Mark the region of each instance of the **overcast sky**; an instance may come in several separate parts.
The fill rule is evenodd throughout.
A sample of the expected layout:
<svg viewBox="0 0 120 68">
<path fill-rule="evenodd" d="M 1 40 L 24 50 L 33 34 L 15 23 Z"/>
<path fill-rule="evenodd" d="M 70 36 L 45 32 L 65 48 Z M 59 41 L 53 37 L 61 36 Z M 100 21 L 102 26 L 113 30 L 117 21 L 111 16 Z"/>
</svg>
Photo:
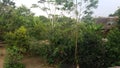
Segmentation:
<svg viewBox="0 0 120 68">
<path fill-rule="evenodd" d="M 106 17 L 110 14 L 116 12 L 114 11 L 118 9 L 119 6 L 120 8 L 120 0 L 99 0 L 98 7 L 99 8 L 95 9 L 93 17 L 94 16 L 98 16 L 96 17 L 101 16 Z M 22 4 L 28 7 L 29 8 L 30 8 L 32 4 L 37 3 L 38 0 L 14 0 L 16 1 L 16 5 L 19 6 Z M 33 9 L 31 10 L 37 14 L 35 15 L 39 15 L 42 14 L 40 15 L 44 14 L 42 15 L 46 14 L 38 9 Z"/>
</svg>

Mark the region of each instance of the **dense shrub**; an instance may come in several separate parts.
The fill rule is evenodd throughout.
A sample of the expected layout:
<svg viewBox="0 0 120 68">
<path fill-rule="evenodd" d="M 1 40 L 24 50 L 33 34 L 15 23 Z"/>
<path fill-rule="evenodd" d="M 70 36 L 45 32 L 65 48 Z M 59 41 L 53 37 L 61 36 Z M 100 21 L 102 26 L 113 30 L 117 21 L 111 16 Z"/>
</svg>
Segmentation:
<svg viewBox="0 0 120 68">
<path fill-rule="evenodd" d="M 27 32 L 27 29 L 23 26 L 21 26 L 21 27 L 13 32 L 8 32 L 5 37 L 6 43 L 8 43 L 8 47 L 11 46 L 9 47 L 13 46 L 16 46 L 20 48 L 22 52 L 23 51 L 24 52 L 29 50 L 29 36 Z"/>
<path fill-rule="evenodd" d="M 78 51 L 77 56 L 78 63 L 80 64 L 80 67 L 85 68 L 91 67 L 94 68 L 105 68 L 106 66 L 104 58 L 105 58 L 105 49 L 102 43 L 102 37 L 99 33 L 100 30 L 99 26 L 98 26 L 94 24 L 89 25 L 89 26 L 85 24 L 79 24 L 81 25 L 77 25 L 81 27 L 77 27 L 78 31 L 78 41 L 77 46 L 78 44 L 77 53 Z M 40 48 L 39 48 L 42 53 L 41 53 L 42 55 L 40 56 L 44 56 L 47 59 L 48 63 L 66 64 L 75 65 L 75 28 L 74 24 L 68 26 L 68 25 L 65 26 L 66 23 L 65 22 L 63 27 L 63 23 L 60 27 L 60 25 L 55 27 L 54 29 L 54 33 L 51 35 L 50 36 L 52 37 L 49 37 L 50 43 L 51 44 L 46 46 L 44 45 Z"/>
<path fill-rule="evenodd" d="M 44 59 L 43 55 L 44 57 L 46 53 L 47 56 L 46 50 L 47 52 L 47 47 L 49 46 L 49 42 L 44 41 L 46 40 L 41 40 L 39 41 L 33 38 L 32 39 L 30 43 L 30 48 L 29 52 L 31 56 L 42 56 Z M 46 45 L 46 43 L 47 43 L 47 44 Z"/>
<path fill-rule="evenodd" d="M 50 50 L 51 52 L 50 54 L 49 52 L 48 59 L 50 55 L 50 59 L 55 63 L 66 63 L 73 64 L 74 62 L 74 54 L 73 56 L 74 52 L 74 34 L 73 30 L 74 32 L 74 27 L 71 27 L 75 24 L 67 25 L 70 23 L 61 23 L 61 25 L 59 24 L 60 25 L 56 25 L 55 29 L 54 27 L 54 32 L 50 38 L 49 38 L 51 42 L 51 44 L 50 45 L 52 50 Z"/>
<path fill-rule="evenodd" d="M 47 29 L 46 25 L 40 22 L 35 22 L 35 24 L 33 25 L 34 26 L 29 29 L 29 33 L 31 36 L 32 37 L 33 37 L 38 40 L 41 40 L 46 39 L 47 35 Z"/>
<path fill-rule="evenodd" d="M 4 65 L 4 68 L 25 68 L 25 67 L 21 62 L 21 61 L 23 57 L 24 56 L 20 54 L 20 51 L 18 47 L 14 46 L 11 47 L 7 49 L 7 54 Z"/>
<path fill-rule="evenodd" d="M 120 39 L 119 41 L 120 37 L 120 30 L 118 28 L 114 28 L 114 29 L 110 31 L 107 37 L 108 41 L 106 45 L 107 54 L 106 52 L 107 56 L 106 55 L 107 59 L 109 62 L 108 61 L 109 66 L 117 66 L 118 65 L 119 67 L 120 63 L 120 59 L 119 61 L 120 57 Z"/>
<path fill-rule="evenodd" d="M 27 52 L 28 50 L 29 52 L 29 36 L 27 35 L 27 31 L 25 27 L 23 26 L 20 27 L 20 28 L 13 32 L 8 32 L 5 37 L 6 43 L 8 44 L 7 47 L 7 55 L 6 60 L 4 66 L 6 68 L 24 68 L 25 66 L 21 63 L 22 57 L 23 59 L 23 54 Z"/>
<path fill-rule="evenodd" d="M 99 26 L 94 24 L 89 24 L 91 25 L 84 25 L 82 26 L 86 26 L 81 28 L 82 30 L 81 29 L 82 35 L 79 34 L 78 45 L 78 60 L 80 61 L 78 61 L 80 65 L 81 68 L 106 68 L 105 59 L 104 60 L 105 56 L 105 48 L 102 43 L 104 43 L 102 41 L 102 37 L 99 33 L 100 29 L 99 31 Z"/>
<path fill-rule="evenodd" d="M 89 23 L 92 21 L 88 20 L 86 20 L 86 21 L 90 22 L 86 24 L 84 23 L 75 23 L 76 21 L 77 20 L 66 17 L 60 17 L 55 21 L 51 23 L 49 19 L 43 16 L 37 17 L 33 16 L 33 15 L 26 7 L 22 6 L 22 7 L 12 10 L 13 12 L 10 14 L 2 14 L 4 15 L 0 17 L 0 40 L 5 40 L 8 45 L 7 48 L 7 55 L 5 63 L 5 68 L 22 68 L 26 67 L 21 63 L 21 61 L 24 55 L 29 54 L 33 55 L 34 56 L 39 56 L 45 59 L 48 63 L 53 64 L 60 64 L 61 67 L 63 64 L 75 66 L 76 64 L 75 53 L 75 49 L 77 49 L 77 64 L 79 64 L 81 68 L 105 68 L 109 66 L 111 66 L 120 65 L 120 60 L 119 62 L 120 56 L 120 49 L 119 45 L 120 31 L 119 29 L 115 29 L 111 30 L 107 37 L 108 41 L 107 43 L 103 43 L 102 39 L 101 30 L 101 26 L 99 26 L 95 24 Z M 41 42 L 46 41 L 46 40 L 48 41 L 43 43 Z M 77 43 L 77 47 L 74 45 L 76 45 L 76 41 Z M 2 38 L 5 37 L 4 39 Z M 7 21 L 6 19 L 7 17 Z M 52 23 L 52 27 L 51 25 Z M 6 36 L 5 34 L 6 32 Z M 77 36 L 77 40 L 76 39 Z"/>
<path fill-rule="evenodd" d="M 5 13 L 0 16 L 0 40 L 5 40 L 8 45 L 7 48 L 7 54 L 4 66 L 6 68 L 25 68 L 25 67 L 21 62 L 22 58 L 25 56 L 23 55 L 30 54 L 35 56 L 39 56 L 45 59 L 48 63 L 53 64 L 60 64 L 60 67 L 63 68 L 62 66 L 65 66 L 62 64 L 69 65 L 70 68 L 70 65 L 75 66 L 76 66 L 76 59 L 77 57 L 77 64 L 81 65 L 80 66 L 80 68 L 105 68 L 109 66 L 120 65 L 120 60 L 119 62 L 120 56 L 120 51 L 119 43 L 120 33 L 119 29 L 115 29 L 111 31 L 110 32 L 107 37 L 108 38 L 108 42 L 106 44 L 102 42 L 102 37 L 100 32 L 101 26 L 99 26 L 95 24 L 89 23 L 91 22 L 90 19 L 85 20 L 86 22 L 90 22 L 86 24 L 80 23 L 74 23 L 77 21 L 74 19 L 72 19 L 68 17 L 58 17 L 58 20 L 56 17 L 56 23 L 55 20 L 51 23 L 50 20 L 52 19 L 49 19 L 43 16 L 38 16 L 40 17 L 33 16 L 33 12 L 32 14 L 29 9 L 28 9 L 24 6 L 21 7 L 14 9 L 12 9 L 10 14 Z M 75 50 L 77 50 L 76 58 L 75 57 Z M 41 42 L 46 41 L 46 40 L 48 41 L 43 43 Z M 77 43 L 77 48 L 76 45 L 76 41 Z M 5 37 L 4 39 L 2 38 Z M 6 32 L 6 36 L 5 34 Z"/>
</svg>

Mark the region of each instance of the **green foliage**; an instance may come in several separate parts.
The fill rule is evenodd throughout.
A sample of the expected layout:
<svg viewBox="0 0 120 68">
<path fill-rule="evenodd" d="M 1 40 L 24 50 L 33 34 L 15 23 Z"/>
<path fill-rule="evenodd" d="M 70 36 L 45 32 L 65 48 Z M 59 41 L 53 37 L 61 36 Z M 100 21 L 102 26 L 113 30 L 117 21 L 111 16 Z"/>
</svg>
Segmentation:
<svg viewBox="0 0 120 68">
<path fill-rule="evenodd" d="M 37 22 L 37 21 L 33 24 L 32 28 L 29 29 L 29 33 L 31 36 L 32 37 L 37 38 L 35 39 L 41 40 L 46 39 L 48 34 L 47 35 L 48 31 L 47 29 L 50 27 L 46 28 L 48 27 L 44 24 L 40 22 Z"/>
<path fill-rule="evenodd" d="M 68 24 L 75 23 L 75 19 L 72 19 L 68 17 L 63 16 L 63 17 L 58 18 L 58 21 L 56 22 L 63 23 L 67 23 Z"/>
<path fill-rule="evenodd" d="M 51 49 L 53 49 L 49 51 L 51 51 L 51 55 L 48 56 L 48 58 L 51 57 L 50 60 L 50 62 L 52 58 L 53 63 L 66 63 L 64 62 L 68 63 L 70 63 L 74 62 L 73 58 L 74 60 L 74 55 L 70 55 L 74 53 L 74 33 L 73 35 L 72 30 L 73 30 L 75 29 L 71 28 L 70 29 L 71 25 L 63 24 L 60 26 L 56 26 L 56 28 L 54 28 L 54 32 L 50 38 L 51 44 Z"/>
<path fill-rule="evenodd" d="M 106 45 L 107 52 L 107 56 L 109 61 L 108 63 L 110 67 L 110 65 L 113 66 L 120 65 L 120 60 L 119 62 L 120 56 L 120 39 L 119 41 L 120 37 L 120 30 L 118 28 L 114 28 L 116 29 L 111 30 L 107 37 L 108 39 L 108 41 Z"/>
<path fill-rule="evenodd" d="M 21 61 L 23 57 L 23 54 L 27 52 L 29 49 L 29 41 L 28 43 L 29 39 L 29 36 L 27 34 L 27 29 L 23 26 L 21 26 L 21 27 L 13 32 L 8 32 L 5 37 L 6 43 L 8 44 L 7 49 L 7 55 L 6 60 L 4 66 L 6 68 L 25 68 L 23 64 L 22 65 Z"/>
<path fill-rule="evenodd" d="M 8 18 L 10 15 L 13 9 L 12 5 L 13 6 L 14 6 L 15 3 L 10 0 L 0 0 L 0 40 L 3 40 L 4 33 L 7 25 L 8 28 L 8 22 L 9 22 Z M 12 4 L 12 3 L 13 3 L 14 4 Z M 7 19 L 7 20 L 6 21 L 6 19 Z M 6 26 L 5 27 L 5 25 L 6 25 Z"/>
<path fill-rule="evenodd" d="M 105 61 L 104 56 L 105 58 L 105 49 L 103 45 L 102 44 L 102 37 L 99 33 L 99 29 L 98 31 L 99 28 L 96 28 L 97 26 L 98 25 L 94 26 L 94 24 L 88 24 L 90 25 L 86 24 L 88 25 L 81 25 L 84 27 L 80 27 L 81 29 L 82 34 L 79 34 L 78 41 L 78 61 L 80 65 L 80 67 L 85 68 L 89 68 L 87 67 L 94 68 L 106 68 Z"/>
<path fill-rule="evenodd" d="M 37 50 L 41 55 L 42 56 L 51 64 L 51 63 L 62 64 L 67 64 L 65 63 L 73 65 L 75 64 L 75 55 L 74 57 L 75 51 L 75 34 L 74 30 L 75 28 L 74 24 L 68 25 L 68 23 L 62 23 L 61 25 L 61 22 L 58 26 L 57 24 L 55 28 L 54 27 L 54 32 L 51 36 L 50 34 L 51 37 L 49 37 L 50 44 L 48 45 L 44 45 L 40 46 L 38 50 Z M 79 30 L 78 35 L 78 51 L 77 58 L 80 65 L 80 67 L 86 68 L 91 67 L 96 68 L 100 68 L 100 67 L 104 68 L 106 67 L 105 58 L 104 60 L 105 56 L 105 49 L 103 45 L 102 44 L 102 38 L 100 34 L 99 35 L 100 26 L 98 26 L 94 24 L 84 24 L 80 23 L 79 27 L 76 28 Z"/>
<path fill-rule="evenodd" d="M 5 37 L 6 41 L 9 45 L 10 46 L 14 46 L 14 45 L 20 48 L 22 52 L 26 52 L 29 48 L 29 37 L 27 33 L 27 29 L 23 26 L 22 25 L 19 29 L 14 32 L 8 32 Z"/>
<path fill-rule="evenodd" d="M 7 65 L 3 68 L 25 68 L 25 66 L 23 64 L 19 63 L 4 63 Z"/>
<path fill-rule="evenodd" d="M 43 16 L 39 16 L 39 20 L 43 23 L 46 23 L 50 21 L 49 19 Z"/>
<path fill-rule="evenodd" d="M 0 3 L 4 3 L 2 4 L 7 6 L 8 5 L 15 5 L 15 3 L 13 1 L 9 0 L 1 0 Z"/>
<path fill-rule="evenodd" d="M 29 28 L 33 26 L 34 18 L 33 17 L 33 13 L 31 13 L 29 9 L 28 9 L 24 6 L 22 6 L 18 8 L 15 9 L 10 7 L 11 6 L 9 6 L 6 11 L 2 10 L 1 11 L 5 12 L 1 14 L 3 15 L 0 16 L 0 35 L 1 33 L 0 37 L 2 40 L 6 32 L 12 32 L 21 27 L 22 26 L 26 26 L 24 27 Z M 11 12 L 7 12 L 8 9 L 8 11 L 9 11 Z"/>
<path fill-rule="evenodd" d="M 25 67 L 21 62 L 21 60 L 23 57 L 20 52 L 19 48 L 15 46 L 13 46 L 7 49 L 7 54 L 6 59 L 4 64 L 4 68 L 25 68 Z"/>
<path fill-rule="evenodd" d="M 66 0 L 55 0 L 57 4 L 63 4 L 61 3 L 68 1 Z"/>
<path fill-rule="evenodd" d="M 72 60 L 70 57 L 72 57 L 69 54 L 67 56 L 64 51 L 66 51 L 68 54 L 69 52 L 71 53 L 70 51 L 71 51 L 71 49 L 69 49 L 70 48 L 74 47 L 70 45 L 73 44 L 71 41 L 74 41 L 71 39 L 71 36 L 73 36 L 73 35 L 69 35 L 69 37 L 65 36 L 68 35 L 68 33 L 72 33 L 72 31 L 71 30 L 74 30 L 69 27 L 73 27 L 71 25 L 68 25 L 69 23 L 61 23 L 61 24 L 59 23 L 59 24 L 56 24 L 56 27 L 54 28 L 54 33 L 53 33 L 53 30 L 50 31 L 49 30 L 50 34 L 48 35 L 49 37 L 47 38 L 48 41 L 43 44 L 38 44 L 43 41 L 39 41 L 37 43 L 33 42 L 33 44 L 30 46 L 31 50 L 33 52 L 33 54 L 36 54 L 42 56 L 43 58 L 46 59 L 49 63 L 59 63 L 59 62 L 66 62 L 69 61 L 69 58 Z M 66 57 L 66 59 L 63 60 L 63 58 L 65 58 Z M 69 29 L 66 29 L 66 28 L 69 28 Z M 73 58 L 74 58 L 74 55 L 73 55 Z M 68 48 L 69 50 L 67 50 Z M 67 57 L 69 57 L 68 59 Z M 45 41 L 45 40 L 42 40 Z M 48 43 L 48 44 L 45 44 Z M 70 62 L 72 63 L 71 61 Z M 64 35 L 64 34 L 66 34 Z M 74 50 L 74 49 L 73 49 Z"/>
<path fill-rule="evenodd" d="M 21 59 L 22 61 L 24 55 L 28 54 L 28 53 L 35 56 L 39 56 L 45 59 L 48 63 L 53 64 L 69 64 L 74 66 L 76 61 L 75 56 L 75 51 L 76 45 L 75 47 L 76 39 L 76 35 L 77 37 L 77 61 L 81 68 L 105 68 L 109 66 L 120 65 L 120 60 L 119 62 L 120 56 L 119 57 L 120 52 L 119 49 L 120 51 L 119 43 L 120 33 L 119 29 L 115 29 L 111 30 L 107 37 L 108 41 L 109 42 L 105 43 L 102 41 L 101 30 L 101 26 L 91 23 L 91 14 L 93 13 L 90 8 L 96 8 L 98 0 L 84 0 L 84 3 L 87 3 L 84 20 L 87 21 L 83 23 L 79 23 L 75 24 L 76 20 L 66 17 L 60 17 L 53 15 L 54 19 L 52 20 L 43 16 L 36 17 L 33 13 L 29 12 L 31 11 L 24 6 L 15 9 L 10 6 L 4 6 L 2 2 L 0 2 L 0 9 L 1 7 L 0 14 L 0 39 L 4 37 L 5 40 L 8 45 L 7 48 L 7 55 L 6 60 L 4 66 L 6 68 L 25 68 L 25 66 L 21 63 Z M 58 6 L 59 5 L 64 5 L 63 9 L 69 11 L 75 9 L 75 5 L 72 0 L 55 0 Z M 81 2 L 78 2 L 78 5 L 81 5 Z M 9 0 L 6 0 L 5 3 L 9 2 Z M 45 0 L 41 0 L 41 2 L 45 2 Z M 6 8 L 6 11 L 2 10 Z M 51 28 L 51 24 L 53 25 Z"/>
</svg>

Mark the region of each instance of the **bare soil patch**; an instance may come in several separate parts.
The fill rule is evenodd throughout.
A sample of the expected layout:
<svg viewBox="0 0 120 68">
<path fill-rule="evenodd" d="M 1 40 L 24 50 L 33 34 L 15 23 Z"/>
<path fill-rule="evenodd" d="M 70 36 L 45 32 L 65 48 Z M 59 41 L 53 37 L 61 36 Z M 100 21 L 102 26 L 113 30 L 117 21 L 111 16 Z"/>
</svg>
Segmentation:
<svg viewBox="0 0 120 68">
<path fill-rule="evenodd" d="M 4 47 L 0 47 L 0 68 L 3 68 L 4 60 L 6 52 Z M 2 45 L 1 43 L 0 45 Z"/>
<path fill-rule="evenodd" d="M 53 66 L 51 66 L 45 63 L 43 59 L 40 59 L 40 57 L 25 57 L 23 60 L 24 65 L 25 63 L 26 68 L 56 68 Z"/>
</svg>

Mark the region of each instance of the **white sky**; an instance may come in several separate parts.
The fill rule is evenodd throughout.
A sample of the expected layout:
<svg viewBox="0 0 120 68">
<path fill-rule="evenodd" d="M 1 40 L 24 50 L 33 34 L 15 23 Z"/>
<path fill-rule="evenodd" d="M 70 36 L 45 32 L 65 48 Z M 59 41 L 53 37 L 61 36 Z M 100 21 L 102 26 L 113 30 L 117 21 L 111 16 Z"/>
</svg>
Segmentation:
<svg viewBox="0 0 120 68">
<path fill-rule="evenodd" d="M 95 9 L 93 17 L 94 16 L 98 16 L 96 17 L 101 16 L 107 17 L 109 14 L 116 12 L 114 11 L 118 9 L 119 6 L 120 8 L 120 0 L 99 0 L 98 8 L 96 9 Z M 17 6 L 19 6 L 23 4 L 24 5 L 28 7 L 29 8 L 32 6 L 30 5 L 37 3 L 38 0 L 15 0 Z M 42 11 L 39 10 L 41 9 L 36 9 L 38 8 L 30 10 L 35 13 L 37 14 L 35 15 L 45 15 L 46 13 Z"/>
<path fill-rule="evenodd" d="M 98 8 L 96 9 L 95 10 L 94 15 L 97 16 L 108 16 L 110 14 L 115 12 L 118 8 L 119 6 L 120 8 L 120 0 L 99 0 Z"/>
</svg>

